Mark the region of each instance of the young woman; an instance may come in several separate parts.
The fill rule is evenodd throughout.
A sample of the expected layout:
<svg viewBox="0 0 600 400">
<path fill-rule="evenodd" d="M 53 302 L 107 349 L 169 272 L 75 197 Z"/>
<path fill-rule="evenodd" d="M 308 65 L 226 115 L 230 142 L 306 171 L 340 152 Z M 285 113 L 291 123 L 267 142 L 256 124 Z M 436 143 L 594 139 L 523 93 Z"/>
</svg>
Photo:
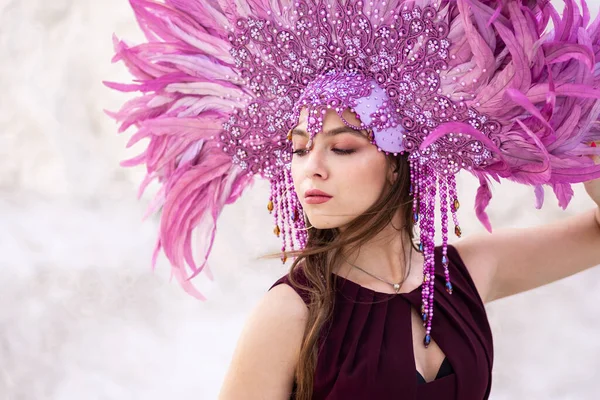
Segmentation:
<svg viewBox="0 0 600 400">
<path fill-rule="evenodd" d="M 468 236 L 455 242 L 448 253 L 453 270 L 453 295 L 444 290 L 440 251 L 436 249 L 437 273 L 439 282 L 434 335 L 428 349 L 423 346 L 425 331 L 421 318 L 419 289 L 423 281 L 423 257 L 413 243 L 412 199 L 409 194 L 410 176 L 406 157 L 386 156 L 370 143 L 366 133 L 348 128 L 334 112 L 328 112 L 322 133 L 316 135 L 311 149 L 306 151 L 306 114 L 302 114 L 293 134 L 294 155 L 291 165 L 294 187 L 311 226 L 308 241 L 316 249 L 297 259 L 291 277 L 285 276 L 265 295 L 250 317 L 240 339 L 219 399 L 287 399 L 292 391 L 298 392 L 298 379 L 304 387 L 300 388 L 318 399 L 487 399 L 491 383 L 492 338 L 484 307 L 485 303 L 547 284 L 600 264 L 600 179 L 587 183 L 586 189 L 598 207 L 561 222 L 539 227 Z M 347 110 L 344 118 L 356 121 Z M 400 283 L 400 292 L 394 289 L 393 283 Z"/>
<path fill-rule="evenodd" d="M 592 22 L 584 1 L 581 12 L 572 0 L 566 0 L 562 18 L 547 0 L 293 0 L 210 1 L 206 0 L 130 0 L 148 42 L 134 47 L 115 39 L 117 55 L 137 78 L 134 84 L 106 83 L 117 90 L 143 92 L 113 115 L 124 130 L 133 125 L 139 127 L 130 144 L 147 138 L 148 149 L 125 165 L 146 164 L 148 175 L 141 188 L 157 178 L 163 185 L 150 209 L 162 211 L 155 255 L 162 249 L 172 265 L 174 275 L 188 292 L 203 299 L 189 280 L 204 270 L 215 233 L 216 220 L 225 205 L 236 201 L 256 176 L 270 180 L 271 192 L 267 207 L 275 219 L 274 233 L 282 239 L 281 260 L 294 259 L 289 273 L 274 284 L 248 320 L 220 394 L 220 399 L 485 399 L 490 395 L 493 346 L 484 303 L 561 279 L 600 263 L 600 166 L 594 163 L 600 139 L 600 69 L 595 61 L 600 41 L 600 18 Z M 583 182 L 597 207 L 568 220 L 548 226 L 467 237 L 449 245 L 449 235 L 461 236 L 455 175 L 464 169 L 479 179 L 475 213 L 486 229 L 492 231 L 485 209 L 491 199 L 490 180 L 507 179 L 534 187 L 538 207 L 542 207 L 545 185 L 552 188 L 562 207 L 568 206 L 573 194 L 570 184 Z M 551 18 L 554 31 L 545 32 Z M 193 236 L 201 239 L 196 250 Z"/>
</svg>

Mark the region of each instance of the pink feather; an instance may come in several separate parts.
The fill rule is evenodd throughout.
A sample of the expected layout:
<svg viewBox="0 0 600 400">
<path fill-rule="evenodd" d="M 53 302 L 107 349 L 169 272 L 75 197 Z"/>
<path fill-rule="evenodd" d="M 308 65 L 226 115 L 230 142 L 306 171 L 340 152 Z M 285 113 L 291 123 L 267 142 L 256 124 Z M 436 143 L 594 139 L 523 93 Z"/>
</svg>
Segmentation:
<svg viewBox="0 0 600 400">
<path fill-rule="evenodd" d="M 487 181 L 484 177 L 480 176 L 480 185 L 477 191 L 475 202 L 475 209 L 476 215 L 482 224 L 488 231 L 488 232 L 492 233 L 492 227 L 488 216 L 485 211 L 490 202 L 492 198 L 492 194 L 489 185 Z"/>
<path fill-rule="evenodd" d="M 450 43 L 447 70 L 441 72 L 440 93 L 503 125 L 492 137 L 465 123 L 445 122 L 434 128 L 420 145 L 423 150 L 454 131 L 469 135 L 493 153 L 489 162 L 471 171 L 481 181 L 476 198 L 475 212 L 482 224 L 491 232 L 491 225 L 485 210 L 492 198 L 490 181 L 505 178 L 535 187 L 536 205 L 543 206 L 543 184 L 552 187 L 561 207 L 566 207 L 573 195 L 570 184 L 600 177 L 600 166 L 594 165 L 589 156 L 599 152 L 586 144 L 600 138 L 600 66 L 597 62 L 600 39 L 600 14 L 591 24 L 587 4 L 582 0 L 582 12 L 573 0 L 566 0 L 562 16 L 547 0 L 458 0 L 443 3 L 438 15 L 448 22 Z M 252 182 L 252 177 L 235 166 L 219 147 L 219 136 L 233 109 L 242 108 L 253 99 L 230 53 L 229 34 L 239 18 L 266 18 L 284 26 L 292 24 L 293 2 L 278 0 L 129 0 L 148 42 L 133 47 L 114 37 L 115 61 L 123 62 L 135 79 L 127 83 L 104 82 L 108 88 L 140 95 L 123 105 L 119 111 L 106 113 L 119 122 L 119 132 L 135 128 L 128 145 L 147 141 L 145 150 L 138 156 L 122 162 L 126 166 L 145 164 L 147 174 L 140 187 L 140 194 L 154 178 L 163 185 L 148 207 L 148 213 L 161 212 L 160 231 L 152 258 L 153 266 L 162 250 L 173 267 L 172 274 L 188 292 L 199 298 L 204 299 L 189 280 L 206 269 L 216 230 L 216 222 L 224 206 L 235 201 Z M 389 24 L 405 2 L 400 0 L 364 4 L 365 11 L 385 7 L 384 17 Z M 323 0 L 324 4 L 336 7 L 351 0 Z M 419 7 L 433 6 L 433 0 L 418 0 Z M 371 13 L 372 22 L 380 23 L 379 16 Z M 198 244 L 192 239 L 195 231 L 201 239 Z M 555 30 L 547 31 L 551 20 Z"/>
</svg>

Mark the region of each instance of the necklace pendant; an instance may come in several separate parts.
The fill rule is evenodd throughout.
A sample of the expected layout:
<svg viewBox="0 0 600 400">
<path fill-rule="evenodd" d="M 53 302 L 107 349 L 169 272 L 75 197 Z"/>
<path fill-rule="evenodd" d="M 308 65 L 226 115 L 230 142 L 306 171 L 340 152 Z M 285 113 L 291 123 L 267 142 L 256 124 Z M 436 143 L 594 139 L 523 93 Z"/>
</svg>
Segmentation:
<svg viewBox="0 0 600 400">
<path fill-rule="evenodd" d="M 400 289 L 400 285 L 401 284 L 397 283 L 393 285 L 394 289 L 396 292 L 397 293 L 398 293 Z"/>
</svg>

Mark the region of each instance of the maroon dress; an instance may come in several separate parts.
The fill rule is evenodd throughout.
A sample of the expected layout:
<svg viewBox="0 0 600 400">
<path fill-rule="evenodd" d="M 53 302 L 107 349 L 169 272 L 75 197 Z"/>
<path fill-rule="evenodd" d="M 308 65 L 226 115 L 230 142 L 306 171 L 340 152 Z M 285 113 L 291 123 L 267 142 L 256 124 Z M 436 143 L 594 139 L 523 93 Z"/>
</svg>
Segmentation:
<svg viewBox="0 0 600 400">
<path fill-rule="evenodd" d="M 420 311 L 421 303 L 421 286 L 410 292 L 393 296 L 366 288 L 336 274 L 336 295 L 333 316 L 319 338 L 320 346 L 314 380 L 313 399 L 342 400 L 362 399 L 433 400 L 480 400 L 489 398 L 493 357 L 493 346 L 492 335 L 483 303 L 469 274 L 456 249 L 449 244 L 448 253 L 453 294 L 448 294 L 445 289 L 445 281 L 441 259 L 441 248 L 437 247 L 435 252 L 436 262 L 435 298 L 432 337 L 447 357 L 445 369 L 450 368 L 451 373 L 427 383 L 419 384 L 415 377 L 416 369 L 413 351 L 411 320 L 411 306 Z M 308 293 L 295 289 L 305 302 L 309 302 Z M 287 275 L 278 280 L 272 287 L 289 281 Z M 296 277 L 302 282 L 303 277 L 300 271 Z"/>
</svg>

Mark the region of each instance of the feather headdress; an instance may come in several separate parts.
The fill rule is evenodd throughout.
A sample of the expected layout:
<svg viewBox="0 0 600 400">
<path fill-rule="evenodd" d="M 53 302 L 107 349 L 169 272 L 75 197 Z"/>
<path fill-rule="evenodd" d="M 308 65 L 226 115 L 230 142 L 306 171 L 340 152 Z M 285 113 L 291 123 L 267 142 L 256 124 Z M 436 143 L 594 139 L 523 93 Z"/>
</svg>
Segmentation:
<svg viewBox="0 0 600 400">
<path fill-rule="evenodd" d="M 111 115 L 121 123 L 120 132 L 134 126 L 137 130 L 128 145 L 147 139 L 148 146 L 141 155 L 123 163 L 124 167 L 145 164 L 148 172 L 139 193 L 155 178 L 163 184 L 148 212 L 161 212 L 160 230 L 155 252 L 164 251 L 177 278 L 191 294 L 201 297 L 189 281 L 204 269 L 215 235 L 216 222 L 224 206 L 235 201 L 256 176 L 271 180 L 272 190 L 268 208 L 275 213 L 277 234 L 283 236 L 283 258 L 287 249 L 300 248 L 306 243 L 298 199 L 287 189 L 291 184 L 289 165 L 291 154 L 287 133 L 296 124 L 300 108 L 310 108 L 309 130 L 312 136 L 320 131 L 319 112 L 328 107 L 340 112 L 350 107 L 375 134 L 373 143 L 386 152 L 408 152 L 414 176 L 415 220 L 420 222 L 421 242 L 426 260 L 423 293 L 423 317 L 430 327 L 433 303 L 433 207 L 439 194 L 446 252 L 448 212 L 452 212 L 457 236 L 461 234 L 455 214 L 459 206 L 453 176 L 464 168 L 480 180 L 475 213 L 488 230 L 492 230 L 485 210 L 492 197 L 489 182 L 503 178 L 533 186 L 539 208 L 543 202 L 543 184 L 552 187 L 562 207 L 567 207 L 573 194 L 570 184 L 600 178 L 600 169 L 589 156 L 600 152 L 588 144 L 600 139 L 600 72 L 596 57 L 600 49 L 600 19 L 591 20 L 585 0 L 581 11 L 572 0 L 566 0 L 562 16 L 545 0 L 456 1 L 424 0 L 407 1 L 305 0 L 286 1 L 276 0 L 129 0 L 148 42 L 131 47 L 115 37 L 116 61 L 123 61 L 136 79 L 132 84 L 105 83 L 118 91 L 142 93 Z M 197 231 L 201 239 L 199 255 L 192 252 L 192 233 Z M 365 104 L 373 105 L 373 113 L 365 111 Z M 447 291 L 452 291 L 447 270 Z"/>
</svg>

